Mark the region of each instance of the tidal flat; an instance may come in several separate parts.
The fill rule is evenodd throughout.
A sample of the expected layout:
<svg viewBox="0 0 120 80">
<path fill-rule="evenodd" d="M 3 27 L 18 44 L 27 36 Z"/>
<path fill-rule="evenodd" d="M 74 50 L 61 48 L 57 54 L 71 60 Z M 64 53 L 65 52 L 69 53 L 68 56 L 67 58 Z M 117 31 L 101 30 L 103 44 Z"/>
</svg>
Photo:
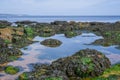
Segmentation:
<svg viewBox="0 0 120 80">
<path fill-rule="evenodd" d="M 15 79 L 22 80 L 119 80 L 120 78 L 120 48 L 119 50 L 120 42 L 120 22 L 109 23 L 107 22 L 82 22 L 68 21 L 70 22 L 64 21 L 56 21 L 48 23 L 42 23 L 34 21 L 22 21 L 10 22 L 1 20 L 0 23 L 0 80 L 17 80 Z"/>
</svg>

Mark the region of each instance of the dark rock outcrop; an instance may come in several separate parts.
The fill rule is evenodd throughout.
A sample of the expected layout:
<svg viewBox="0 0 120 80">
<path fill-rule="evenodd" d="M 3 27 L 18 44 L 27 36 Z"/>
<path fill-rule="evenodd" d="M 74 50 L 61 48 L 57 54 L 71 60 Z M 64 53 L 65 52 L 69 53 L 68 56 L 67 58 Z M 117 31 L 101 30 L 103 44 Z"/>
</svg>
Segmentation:
<svg viewBox="0 0 120 80">
<path fill-rule="evenodd" d="M 42 40 L 41 44 L 49 47 L 57 47 L 61 45 L 63 43 L 61 41 L 54 39 L 47 39 L 43 41 Z"/>
<path fill-rule="evenodd" d="M 0 38 L 0 65 L 1 65 L 8 62 L 12 61 L 16 59 L 21 55 L 22 55 L 21 51 L 19 49 L 15 48 L 9 48 L 7 44 L 3 42 L 5 41 L 4 40 Z"/>
<path fill-rule="evenodd" d="M 24 20 L 26 21 L 19 21 L 15 22 L 16 24 L 21 25 L 34 25 L 38 23 L 34 21 Z"/>
<path fill-rule="evenodd" d="M 106 56 L 102 54 L 102 53 L 95 50 L 85 49 L 86 50 L 82 50 L 73 55 L 74 56 L 58 59 L 58 60 L 53 62 L 51 65 L 51 66 L 53 69 L 62 71 L 66 73 L 68 75 L 66 76 L 73 77 L 78 77 L 82 78 L 87 77 L 93 77 L 98 76 L 102 74 L 104 70 L 110 67 L 110 63 L 109 59 L 105 57 Z"/>
<path fill-rule="evenodd" d="M 0 20 L 0 28 L 7 27 L 7 26 L 11 26 L 12 23 L 9 22 L 4 20 Z"/>
</svg>

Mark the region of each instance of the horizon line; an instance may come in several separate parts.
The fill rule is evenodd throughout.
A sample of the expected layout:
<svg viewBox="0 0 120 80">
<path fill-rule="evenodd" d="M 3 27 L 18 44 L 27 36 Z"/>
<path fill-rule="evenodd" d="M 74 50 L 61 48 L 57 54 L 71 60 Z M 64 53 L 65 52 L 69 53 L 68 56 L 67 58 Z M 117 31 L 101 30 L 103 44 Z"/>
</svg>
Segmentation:
<svg viewBox="0 0 120 80">
<path fill-rule="evenodd" d="M 36 15 L 32 14 L 34 15 L 30 14 L 14 14 L 4 13 L 0 13 L 0 15 L 8 15 L 21 16 L 42 16 L 40 17 L 44 16 L 42 17 L 47 16 L 65 16 L 65 17 L 69 16 L 67 17 L 72 16 L 77 16 L 75 17 L 82 16 L 102 16 L 100 17 L 105 16 L 120 16 L 120 15 Z"/>
</svg>

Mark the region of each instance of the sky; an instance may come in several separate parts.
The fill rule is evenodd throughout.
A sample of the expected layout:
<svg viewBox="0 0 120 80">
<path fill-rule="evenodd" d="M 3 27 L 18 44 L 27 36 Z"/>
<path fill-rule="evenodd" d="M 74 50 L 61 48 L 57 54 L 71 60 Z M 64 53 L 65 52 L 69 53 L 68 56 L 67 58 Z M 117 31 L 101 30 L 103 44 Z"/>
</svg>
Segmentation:
<svg viewBox="0 0 120 80">
<path fill-rule="evenodd" d="M 20 14 L 37 15 L 120 15 L 120 0 L 0 0 L 0 14 Z"/>
</svg>

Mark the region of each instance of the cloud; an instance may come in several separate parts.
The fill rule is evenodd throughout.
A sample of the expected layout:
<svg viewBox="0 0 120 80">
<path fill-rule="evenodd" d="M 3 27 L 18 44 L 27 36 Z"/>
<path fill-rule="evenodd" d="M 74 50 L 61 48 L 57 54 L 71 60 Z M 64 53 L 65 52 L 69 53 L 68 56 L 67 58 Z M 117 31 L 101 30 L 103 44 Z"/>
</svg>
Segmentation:
<svg viewBox="0 0 120 80">
<path fill-rule="evenodd" d="M 38 15 L 36 14 L 46 15 L 50 14 L 50 15 L 54 14 L 52 15 L 56 14 L 60 15 L 61 13 L 61 15 L 68 14 L 72 15 L 72 14 L 74 15 L 82 13 L 81 14 L 81 15 L 86 14 L 88 14 L 92 12 L 99 12 L 99 9 L 104 15 L 105 10 L 111 10 L 115 8 L 116 7 L 109 7 L 110 5 L 114 6 L 119 7 L 118 2 L 120 3 L 120 1 L 118 0 L 115 1 L 111 0 L 1 0 L 0 5 L 0 14 L 1 12 L 12 13 L 18 13 L 23 14 L 21 13 L 30 14 L 34 14 Z M 114 10 L 116 11 L 119 9 L 115 10 L 117 9 Z M 93 10 L 95 11 L 90 11 Z"/>
</svg>

